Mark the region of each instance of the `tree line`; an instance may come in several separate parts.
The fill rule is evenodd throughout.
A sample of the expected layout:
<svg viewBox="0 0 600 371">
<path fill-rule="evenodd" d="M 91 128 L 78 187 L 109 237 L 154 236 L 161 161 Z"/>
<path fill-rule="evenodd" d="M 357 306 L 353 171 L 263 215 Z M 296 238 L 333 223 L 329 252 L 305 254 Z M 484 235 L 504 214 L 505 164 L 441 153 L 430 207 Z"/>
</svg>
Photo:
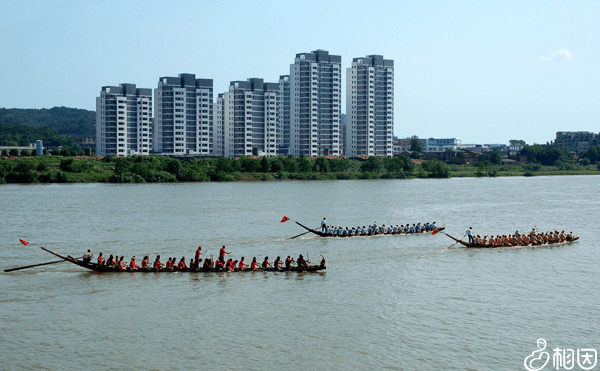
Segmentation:
<svg viewBox="0 0 600 371">
<path fill-rule="evenodd" d="M 448 166 L 438 161 L 428 161 L 422 164 L 418 173 L 415 165 L 408 157 L 384 158 L 370 157 L 366 159 L 313 158 L 302 156 L 295 157 L 255 158 L 251 157 L 231 158 L 208 158 L 188 160 L 163 156 L 150 155 L 113 158 L 109 156 L 101 158 L 88 157 L 78 158 L 73 157 L 43 156 L 24 157 L 15 159 L 0 159 L 0 183 L 108 182 L 121 183 L 208 181 L 263 180 L 289 180 L 364 179 L 428 177 L 449 177 Z"/>
</svg>

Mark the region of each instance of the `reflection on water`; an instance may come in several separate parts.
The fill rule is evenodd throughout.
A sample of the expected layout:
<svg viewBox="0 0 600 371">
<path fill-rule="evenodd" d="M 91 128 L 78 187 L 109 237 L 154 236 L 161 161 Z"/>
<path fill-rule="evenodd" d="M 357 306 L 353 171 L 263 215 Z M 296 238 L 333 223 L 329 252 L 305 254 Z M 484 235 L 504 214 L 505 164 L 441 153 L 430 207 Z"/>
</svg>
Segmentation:
<svg viewBox="0 0 600 371">
<path fill-rule="evenodd" d="M 90 184 L 80 185 L 0 186 L 4 220 L 0 235 L 0 264 L 2 269 L 52 260 L 50 255 L 33 246 L 21 247 L 19 237 L 65 254 L 79 255 L 89 248 L 96 254 L 135 256 L 192 257 L 197 246 L 203 246 L 204 256 L 216 256 L 222 244 L 236 258 L 307 256 L 317 263 L 322 253 L 327 259 L 327 271 L 315 274 L 286 272 L 127 274 L 97 274 L 66 263 L 0 274 L 0 363 L 4 369 L 119 369 L 129 362 L 137 367 L 160 369 L 188 367 L 254 369 L 297 366 L 309 369 L 437 369 L 444 370 L 519 369 L 538 338 L 544 337 L 550 346 L 600 348 L 597 335 L 600 309 L 593 292 L 600 283 L 596 270 L 599 262 L 596 238 L 599 203 L 597 177 L 579 177 L 368 181 L 115 185 Z M 318 225 L 323 216 L 336 225 L 400 224 L 436 221 L 446 224 L 448 233 L 459 238 L 470 225 L 480 234 L 505 234 L 538 226 L 539 230 L 562 229 L 583 233 L 580 242 L 562 246 L 466 250 L 454 245 L 445 235 L 394 236 L 324 239 L 308 235 L 289 240 L 303 230 L 292 222 L 278 223 L 284 214 L 303 223 Z"/>
</svg>

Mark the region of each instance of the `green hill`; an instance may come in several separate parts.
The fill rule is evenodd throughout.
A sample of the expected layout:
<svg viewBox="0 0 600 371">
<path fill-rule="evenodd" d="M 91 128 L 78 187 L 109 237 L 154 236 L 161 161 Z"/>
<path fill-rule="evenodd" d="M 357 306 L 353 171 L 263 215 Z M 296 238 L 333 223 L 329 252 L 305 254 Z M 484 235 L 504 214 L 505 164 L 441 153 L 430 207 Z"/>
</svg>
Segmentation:
<svg viewBox="0 0 600 371">
<path fill-rule="evenodd" d="M 41 128 L 45 127 L 55 130 L 62 135 L 82 137 L 95 136 L 95 111 L 90 111 L 83 109 L 79 109 L 63 107 L 54 107 L 50 109 L 12 109 L 0 108 L 0 123 L 12 125 L 19 125 L 37 128 Z"/>
<path fill-rule="evenodd" d="M 31 143 L 35 143 L 36 140 L 43 140 L 45 147 L 56 146 L 62 146 L 67 142 L 67 138 L 61 135 L 55 130 L 45 127 L 38 128 L 21 125 L 16 125 L 4 124 L 0 122 L 0 144 L 8 146 L 26 146 Z"/>
</svg>

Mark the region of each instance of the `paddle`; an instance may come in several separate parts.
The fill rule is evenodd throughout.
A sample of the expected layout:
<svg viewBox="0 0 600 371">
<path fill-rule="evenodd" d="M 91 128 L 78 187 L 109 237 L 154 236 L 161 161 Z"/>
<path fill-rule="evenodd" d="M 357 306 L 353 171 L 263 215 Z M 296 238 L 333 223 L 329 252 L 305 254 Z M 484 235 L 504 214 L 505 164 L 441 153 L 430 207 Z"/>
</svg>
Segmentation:
<svg viewBox="0 0 600 371">
<path fill-rule="evenodd" d="M 456 241 L 456 242 L 445 249 L 445 250 L 450 249 L 450 248 L 458 243 L 458 241 Z M 462 237 L 460 237 L 462 238 L 458 240 L 461 241 L 466 235 L 466 234 Z M 441 232 L 444 233 L 445 235 L 445 232 Z"/>
<path fill-rule="evenodd" d="M 311 231 L 307 231 L 293 237 L 289 238 L 291 240 L 306 234 L 311 233 Z M 315 228 L 314 228 L 315 230 L 317 229 Z"/>
<path fill-rule="evenodd" d="M 8 269 L 3 270 L 6 272 L 10 272 L 19 270 L 31 268 L 39 266 L 54 264 L 64 262 L 67 260 L 59 260 L 61 261 L 56 261 L 44 263 L 37 264 L 19 267 Z M 81 258 L 76 258 L 79 259 Z"/>
</svg>

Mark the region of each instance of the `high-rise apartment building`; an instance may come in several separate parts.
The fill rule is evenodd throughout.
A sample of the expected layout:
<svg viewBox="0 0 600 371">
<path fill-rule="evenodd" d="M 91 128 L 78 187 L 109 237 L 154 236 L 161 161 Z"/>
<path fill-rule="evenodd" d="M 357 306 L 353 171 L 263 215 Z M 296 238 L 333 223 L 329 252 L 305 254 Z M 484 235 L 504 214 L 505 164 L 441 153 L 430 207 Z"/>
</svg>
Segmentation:
<svg viewBox="0 0 600 371">
<path fill-rule="evenodd" d="M 221 119 L 216 119 L 215 128 L 222 127 L 223 137 L 223 157 L 235 157 L 249 155 L 256 155 L 272 157 L 278 155 L 277 135 L 279 92 L 279 83 L 265 83 L 263 79 L 252 78 L 245 81 L 232 81 L 229 87 L 229 91 L 219 96 L 217 103 L 217 109 L 222 110 Z"/>
<path fill-rule="evenodd" d="M 148 155 L 152 149 L 152 89 L 136 88 L 136 84 L 121 84 L 117 87 L 113 86 L 103 86 L 100 95 L 96 100 L 96 155 L 113 156 Z"/>
<path fill-rule="evenodd" d="M 213 79 L 196 79 L 195 74 L 181 74 L 177 77 L 161 77 L 155 90 L 155 111 L 153 148 L 156 153 L 167 155 L 197 154 L 202 155 L 212 155 L 214 150 L 213 111 Z"/>
<path fill-rule="evenodd" d="M 213 155 L 217 156 L 224 157 L 225 149 L 224 116 L 225 112 L 224 95 L 223 93 L 219 93 L 216 101 L 213 106 L 214 119 L 213 122 L 214 137 L 213 144 Z"/>
<path fill-rule="evenodd" d="M 340 126 L 341 104 L 341 56 L 331 55 L 326 50 L 317 50 L 310 53 L 297 54 L 294 63 L 290 67 L 290 152 L 294 155 L 318 156 L 327 155 L 340 155 L 341 130 Z"/>
<path fill-rule="evenodd" d="M 345 140 L 345 150 L 346 156 L 350 157 L 362 155 L 384 157 L 393 157 L 394 80 L 393 60 L 387 60 L 379 55 L 371 55 L 363 58 L 354 58 L 351 67 L 347 69 L 346 78 L 346 115 L 347 113 Z"/>
<path fill-rule="evenodd" d="M 282 75 L 279 79 L 279 94 L 278 117 L 277 133 L 278 151 L 279 155 L 290 155 L 290 75 Z"/>
</svg>

